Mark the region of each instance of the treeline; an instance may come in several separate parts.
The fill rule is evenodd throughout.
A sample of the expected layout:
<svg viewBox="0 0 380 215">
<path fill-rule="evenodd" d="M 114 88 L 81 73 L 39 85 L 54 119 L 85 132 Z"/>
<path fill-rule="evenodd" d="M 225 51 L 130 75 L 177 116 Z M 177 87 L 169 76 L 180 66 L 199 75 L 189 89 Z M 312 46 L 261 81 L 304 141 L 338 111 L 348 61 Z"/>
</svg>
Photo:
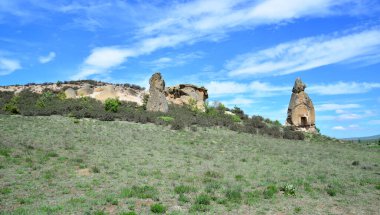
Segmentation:
<svg viewBox="0 0 380 215">
<path fill-rule="evenodd" d="M 169 113 L 150 112 L 145 110 L 147 98 L 144 99 L 144 105 L 139 107 L 136 103 L 120 101 L 116 99 L 109 99 L 104 103 L 89 97 L 84 97 L 76 99 L 66 99 L 64 92 L 56 92 L 46 91 L 42 94 L 38 94 L 25 89 L 16 95 L 12 92 L 0 92 L 0 114 L 18 114 L 26 116 L 40 116 L 59 115 L 78 118 L 92 118 L 105 121 L 120 120 L 141 123 L 154 123 L 160 125 L 166 125 L 175 130 L 187 128 L 195 130 L 201 127 L 209 127 L 216 126 L 228 128 L 234 131 L 271 136 L 275 138 L 280 138 L 302 140 L 305 138 L 304 133 L 292 130 L 288 127 L 284 127 L 277 121 L 272 121 L 259 116 L 248 117 L 240 108 L 236 107 L 230 110 L 221 104 L 210 106 L 206 105 L 206 112 L 199 111 L 194 104 L 183 106 L 169 105 Z"/>
</svg>

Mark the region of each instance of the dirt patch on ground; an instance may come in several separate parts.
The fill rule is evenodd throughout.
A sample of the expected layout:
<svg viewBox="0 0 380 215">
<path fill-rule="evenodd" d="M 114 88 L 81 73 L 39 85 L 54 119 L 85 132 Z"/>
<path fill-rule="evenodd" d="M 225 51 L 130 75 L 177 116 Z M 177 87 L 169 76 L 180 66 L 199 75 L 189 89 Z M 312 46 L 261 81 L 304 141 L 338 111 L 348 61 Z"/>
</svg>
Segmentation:
<svg viewBox="0 0 380 215">
<path fill-rule="evenodd" d="M 91 173 L 89 168 L 83 168 L 85 169 L 80 169 L 76 170 L 77 175 L 82 176 L 90 176 L 91 174 Z"/>
<path fill-rule="evenodd" d="M 135 202 L 135 206 L 137 211 L 142 211 L 140 210 L 144 207 L 150 207 L 153 203 L 154 205 L 154 201 L 151 199 L 145 199 L 143 200 L 138 200 Z"/>
</svg>

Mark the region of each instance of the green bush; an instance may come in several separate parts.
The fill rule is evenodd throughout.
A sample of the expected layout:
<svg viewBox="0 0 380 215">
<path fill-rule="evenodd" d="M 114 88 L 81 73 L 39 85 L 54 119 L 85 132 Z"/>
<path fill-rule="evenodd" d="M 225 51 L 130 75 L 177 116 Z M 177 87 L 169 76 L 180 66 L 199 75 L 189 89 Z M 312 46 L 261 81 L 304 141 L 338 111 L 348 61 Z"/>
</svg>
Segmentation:
<svg viewBox="0 0 380 215">
<path fill-rule="evenodd" d="M 162 214 L 166 212 L 167 208 L 163 205 L 158 203 L 156 204 L 151 205 L 150 210 L 152 211 L 150 212 Z"/>
<path fill-rule="evenodd" d="M 188 193 L 196 190 L 195 189 L 195 188 L 190 186 L 182 185 L 178 185 L 180 186 L 176 186 L 174 189 L 175 193 L 180 194 Z"/>
<path fill-rule="evenodd" d="M 274 185 L 270 185 L 263 191 L 263 195 L 265 199 L 270 199 L 278 192 L 278 188 Z"/>
<path fill-rule="evenodd" d="M 51 102 L 52 98 L 53 100 L 55 96 L 52 92 L 48 91 L 46 92 L 45 92 L 40 96 L 36 102 L 37 107 L 42 108 L 46 107 L 47 104 L 45 103 Z"/>
<path fill-rule="evenodd" d="M 160 119 L 167 123 L 170 123 L 174 121 L 174 118 L 169 116 L 161 116 L 157 118 Z"/>
<path fill-rule="evenodd" d="M 240 188 L 228 188 L 225 192 L 225 197 L 226 197 L 228 201 L 235 203 L 239 203 L 242 199 L 242 189 Z"/>
<path fill-rule="evenodd" d="M 20 99 L 20 97 L 18 96 L 14 96 L 9 102 L 5 104 L 3 110 L 6 112 L 13 114 L 18 114 L 19 112 L 19 110 L 17 106 Z"/>
<path fill-rule="evenodd" d="M 121 104 L 119 100 L 118 99 L 108 98 L 107 100 L 106 98 L 105 105 L 105 110 L 107 111 L 111 111 L 115 113 L 117 112 L 120 105 Z"/>
<path fill-rule="evenodd" d="M 211 201 L 211 197 L 209 195 L 205 194 L 201 194 L 197 196 L 195 200 L 195 204 L 202 205 L 210 205 Z"/>
<path fill-rule="evenodd" d="M 283 188 L 282 186 L 280 190 L 284 192 L 285 195 L 290 196 L 295 196 L 295 192 L 296 190 L 294 186 L 295 185 L 289 184 L 284 185 Z"/>
<path fill-rule="evenodd" d="M 5 105 L 10 102 L 13 97 L 14 97 L 14 93 L 12 92 L 4 91 L 0 91 L 0 113 L 6 113 L 5 109 Z"/>
<path fill-rule="evenodd" d="M 135 197 L 143 199 L 147 199 L 149 198 L 154 199 L 158 199 L 158 190 L 153 187 L 149 186 L 145 185 L 147 186 L 137 187 L 139 186 L 134 186 L 131 188 L 124 188 L 121 193 L 121 197 L 124 198 L 128 198 Z"/>
</svg>

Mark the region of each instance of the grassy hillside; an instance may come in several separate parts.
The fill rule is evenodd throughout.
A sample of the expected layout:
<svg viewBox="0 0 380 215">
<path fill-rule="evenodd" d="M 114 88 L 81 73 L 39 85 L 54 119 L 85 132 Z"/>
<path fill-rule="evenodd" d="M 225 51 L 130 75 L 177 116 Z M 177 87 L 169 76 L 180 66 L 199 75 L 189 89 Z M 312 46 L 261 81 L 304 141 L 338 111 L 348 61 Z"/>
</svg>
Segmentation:
<svg viewBox="0 0 380 215">
<path fill-rule="evenodd" d="M 378 214 L 380 210 L 380 149 L 378 145 L 276 139 L 218 128 L 201 128 L 189 130 L 174 131 L 166 126 L 117 121 L 107 122 L 89 119 L 77 119 L 57 116 L 43 117 L 28 117 L 16 115 L 0 115 L 0 214 L 135 214 L 151 214 L 165 211 L 169 214 L 205 213 L 210 214 Z"/>
</svg>

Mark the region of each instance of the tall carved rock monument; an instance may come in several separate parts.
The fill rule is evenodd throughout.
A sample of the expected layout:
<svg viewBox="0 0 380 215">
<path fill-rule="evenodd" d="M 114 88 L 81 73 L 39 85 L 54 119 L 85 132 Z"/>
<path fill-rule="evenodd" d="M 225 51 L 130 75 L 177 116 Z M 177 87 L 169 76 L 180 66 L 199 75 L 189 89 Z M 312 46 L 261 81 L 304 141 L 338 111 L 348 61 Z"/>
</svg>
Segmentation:
<svg viewBox="0 0 380 215">
<path fill-rule="evenodd" d="M 156 73 L 154 74 L 153 74 L 149 81 L 150 85 L 150 87 L 149 91 L 150 95 L 147 103 L 147 107 L 146 107 L 148 111 L 161 112 L 168 112 L 168 103 L 166 99 L 164 91 L 165 87 L 165 83 L 160 73 Z"/>
<path fill-rule="evenodd" d="M 312 102 L 308 95 L 305 91 L 306 86 L 299 77 L 297 78 L 293 87 L 292 92 L 291 98 L 289 104 L 287 115 L 286 124 L 287 126 L 291 126 L 294 130 L 303 131 L 314 133 L 318 133 L 315 126 L 315 110 Z"/>
</svg>

